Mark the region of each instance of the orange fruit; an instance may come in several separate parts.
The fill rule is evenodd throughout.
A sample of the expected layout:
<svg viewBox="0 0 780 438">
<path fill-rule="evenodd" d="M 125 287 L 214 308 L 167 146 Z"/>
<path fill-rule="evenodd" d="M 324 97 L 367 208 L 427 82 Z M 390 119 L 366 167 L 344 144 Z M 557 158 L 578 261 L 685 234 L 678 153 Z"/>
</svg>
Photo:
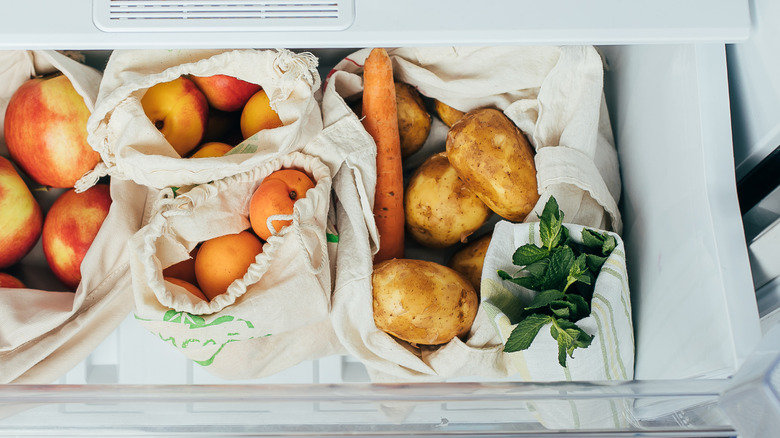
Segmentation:
<svg viewBox="0 0 780 438">
<path fill-rule="evenodd" d="M 164 269 L 163 274 L 164 277 L 171 277 L 191 283 L 196 286 L 197 280 L 195 274 L 195 258 L 199 247 L 195 247 L 190 253 L 190 258 L 179 262 Z"/>
<path fill-rule="evenodd" d="M 293 169 L 281 169 L 267 176 L 260 184 L 253 194 L 250 201 L 249 218 L 253 230 L 262 239 L 267 240 L 272 234 L 268 227 L 268 218 L 274 215 L 291 215 L 294 209 L 293 205 L 299 198 L 304 198 L 307 191 L 315 186 L 314 182 L 304 172 Z M 292 220 L 273 220 L 272 225 L 277 234 L 284 227 L 290 225 Z"/>
<path fill-rule="evenodd" d="M 198 148 L 189 158 L 193 158 L 221 157 L 231 150 L 232 150 L 233 146 L 225 143 L 219 142 L 207 142 L 198 147 Z"/>
<path fill-rule="evenodd" d="M 226 291 L 229 285 L 234 281 L 243 277 L 249 267 L 255 260 L 256 256 L 262 252 L 262 243 L 255 235 L 248 231 L 243 231 L 237 234 L 229 234 L 211 239 L 202 243 L 195 259 L 195 274 L 201 290 L 210 300 Z"/>
<path fill-rule="evenodd" d="M 245 139 L 264 129 L 269 129 L 284 126 L 278 115 L 270 106 L 270 101 L 264 90 L 260 90 L 249 99 L 242 110 L 240 121 L 240 125 L 242 134 Z"/>
<path fill-rule="evenodd" d="M 205 296 L 201 290 L 194 285 L 189 282 L 177 278 L 171 277 L 164 277 L 164 280 L 183 288 L 192 295 L 202 300 L 209 301 L 209 299 Z"/>
</svg>

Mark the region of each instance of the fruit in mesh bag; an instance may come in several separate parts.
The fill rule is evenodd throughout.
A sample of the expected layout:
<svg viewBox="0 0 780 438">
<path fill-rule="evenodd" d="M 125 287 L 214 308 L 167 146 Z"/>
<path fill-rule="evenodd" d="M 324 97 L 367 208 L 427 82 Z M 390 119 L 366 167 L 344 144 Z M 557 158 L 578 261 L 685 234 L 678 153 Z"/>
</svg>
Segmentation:
<svg viewBox="0 0 780 438">
<path fill-rule="evenodd" d="M 289 218 L 272 219 L 277 215 L 288 216 L 293 214 L 294 204 L 297 200 L 305 197 L 307 191 L 316 186 L 310 177 L 302 171 L 294 169 L 281 169 L 270 174 L 262 181 L 253 194 L 250 201 L 249 216 L 252 228 L 261 239 L 266 240 L 272 235 L 278 233 L 285 227 L 293 223 Z M 273 229 L 269 228 L 269 219 L 271 219 L 271 225 Z"/>
<path fill-rule="evenodd" d="M 0 156 L 0 268 L 6 268 L 21 260 L 36 244 L 41 233 L 43 221 L 43 216 L 40 206 L 21 177 L 8 159 Z"/>
<path fill-rule="evenodd" d="M 69 289 L 75 290 L 81 281 L 82 277 L 81 265 L 87 253 L 98 234 L 109 212 L 112 201 L 109 186 L 105 184 L 98 184 L 79 194 L 73 189 L 66 191 L 57 198 L 47 214 L 44 222 L 42 236 L 43 251 L 49 266 L 57 278 Z"/>
<path fill-rule="evenodd" d="M 262 243 L 255 235 L 248 231 L 243 231 L 236 234 L 229 234 L 210 239 L 202 243 L 195 258 L 195 274 L 198 286 L 205 296 L 210 300 L 226 292 L 228 288 L 234 281 L 243 277 L 250 266 L 255 262 L 256 256 L 262 252 Z"/>
<path fill-rule="evenodd" d="M 208 121 L 209 107 L 205 96 L 197 87 L 192 80 L 182 76 L 169 82 L 159 83 L 149 88 L 142 97 L 141 102 L 145 114 L 180 156 L 185 156 L 201 143 Z"/>
<path fill-rule="evenodd" d="M 20 86 L 9 100 L 5 115 L 4 128 L 5 139 L 11 158 L 33 179 L 41 185 L 60 188 L 70 188 L 88 171 L 94 168 L 100 160 L 100 156 L 87 142 L 87 121 L 91 114 L 84 100 L 67 77 L 61 73 L 51 76 L 30 79 Z"/>
<path fill-rule="evenodd" d="M 204 94 L 211 107 L 218 110 L 230 112 L 240 110 L 255 93 L 260 90 L 260 86 L 237 78 L 232 76 L 221 74 L 209 76 L 189 76 Z"/>
</svg>

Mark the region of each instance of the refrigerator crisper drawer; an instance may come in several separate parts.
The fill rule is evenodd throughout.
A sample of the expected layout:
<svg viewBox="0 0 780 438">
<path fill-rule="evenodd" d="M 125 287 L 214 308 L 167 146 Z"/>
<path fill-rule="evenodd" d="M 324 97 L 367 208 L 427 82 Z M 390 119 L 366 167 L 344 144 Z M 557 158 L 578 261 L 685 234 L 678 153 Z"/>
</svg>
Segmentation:
<svg viewBox="0 0 780 438">
<path fill-rule="evenodd" d="M 635 381 L 619 383 L 584 382 L 544 384 L 475 381 L 414 385 L 370 385 L 362 365 L 350 357 L 330 357 L 300 364 L 281 373 L 256 381 L 223 381 L 205 373 L 129 318 L 86 359 L 53 386 L 0 386 L 0 434 L 47 434 L 80 436 L 99 433 L 146 434 L 367 434 L 550 434 L 576 431 L 578 436 L 627 436 L 640 431 L 645 436 L 724 436 L 734 432 L 717 403 L 719 396 L 760 339 L 759 321 L 736 195 L 730 126 L 725 50 L 723 44 L 606 45 L 598 47 L 606 60 L 605 91 L 620 161 L 623 190 L 621 205 L 635 328 L 636 356 Z M 352 49 L 315 49 L 322 76 Z M 95 60 L 106 54 L 88 53 Z"/>
</svg>

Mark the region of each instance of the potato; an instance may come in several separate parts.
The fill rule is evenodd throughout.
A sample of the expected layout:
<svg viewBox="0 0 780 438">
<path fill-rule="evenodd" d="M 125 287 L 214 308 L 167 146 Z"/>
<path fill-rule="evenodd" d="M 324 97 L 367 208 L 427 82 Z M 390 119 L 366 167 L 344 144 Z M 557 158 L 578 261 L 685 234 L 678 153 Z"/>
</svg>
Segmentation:
<svg viewBox="0 0 780 438">
<path fill-rule="evenodd" d="M 419 150 L 424 144 L 427 139 L 431 129 L 431 117 L 425 108 L 422 98 L 419 93 L 415 88 L 408 84 L 400 82 L 395 82 L 397 114 L 402 158 L 408 157 Z"/>
<path fill-rule="evenodd" d="M 446 125 L 450 127 L 460 119 L 465 113 L 450 106 L 436 99 L 434 101 L 434 109 L 441 121 Z"/>
<path fill-rule="evenodd" d="M 479 300 L 476 292 L 470 283 L 454 270 L 434 262 L 409 259 L 393 259 L 375 264 L 372 279 L 374 320 L 377 327 L 389 334 L 412 344 L 429 345 L 437 345 L 446 343 L 456 337 L 465 337 L 469 332 L 477 313 Z"/>
<path fill-rule="evenodd" d="M 534 151 L 521 131 L 502 112 L 495 109 L 485 108 L 471 111 L 452 126 L 447 135 L 446 148 L 450 162 L 466 185 L 494 212 L 510 221 L 523 221 L 532 210 L 539 198 L 534 160 Z"/>
<path fill-rule="evenodd" d="M 479 295 L 483 266 L 487 250 L 490 243 L 492 235 L 487 234 L 467 244 L 453 254 L 448 263 L 448 266 L 463 275 L 472 285 Z"/>
<path fill-rule="evenodd" d="M 424 161 L 412 176 L 406 188 L 404 196 L 404 208 L 407 232 L 418 242 L 428 247 L 441 248 L 450 246 L 458 242 L 462 242 L 484 224 L 491 214 L 490 209 L 466 186 L 450 163 L 445 152 L 430 156 Z"/>
</svg>

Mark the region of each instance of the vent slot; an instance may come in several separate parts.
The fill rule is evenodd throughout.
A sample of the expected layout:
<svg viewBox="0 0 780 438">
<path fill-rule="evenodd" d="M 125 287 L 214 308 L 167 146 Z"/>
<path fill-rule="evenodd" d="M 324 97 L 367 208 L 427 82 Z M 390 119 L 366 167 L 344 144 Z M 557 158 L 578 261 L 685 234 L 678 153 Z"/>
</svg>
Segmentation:
<svg viewBox="0 0 780 438">
<path fill-rule="evenodd" d="M 223 31 L 304 30 L 343 30 L 350 26 L 354 18 L 354 0 L 298 0 L 288 1 L 282 0 L 268 1 L 172 0 L 93 0 L 93 18 L 97 27 L 107 32 L 126 31 L 196 31 L 200 30 Z"/>
</svg>

